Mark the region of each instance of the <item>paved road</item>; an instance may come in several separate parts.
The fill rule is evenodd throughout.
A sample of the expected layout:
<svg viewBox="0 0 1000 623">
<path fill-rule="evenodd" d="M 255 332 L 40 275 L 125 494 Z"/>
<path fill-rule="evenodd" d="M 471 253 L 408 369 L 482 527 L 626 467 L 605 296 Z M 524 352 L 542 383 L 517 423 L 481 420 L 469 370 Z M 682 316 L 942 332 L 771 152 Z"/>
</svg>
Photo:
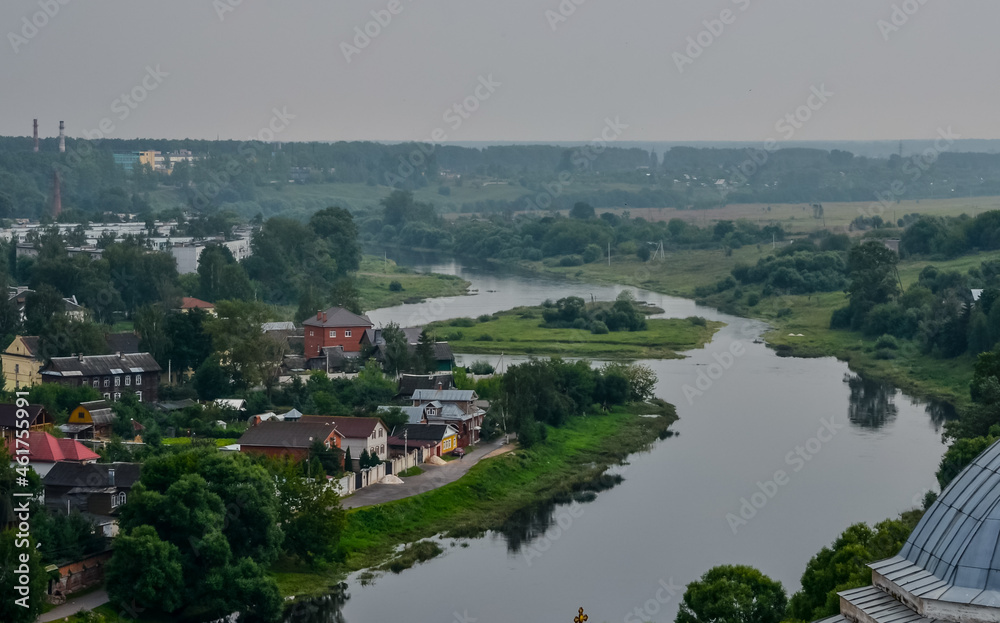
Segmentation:
<svg viewBox="0 0 1000 623">
<path fill-rule="evenodd" d="M 37 622 L 42 623 L 58 620 L 71 616 L 83 609 L 91 610 L 109 601 L 108 594 L 104 589 L 100 589 L 77 598 L 71 599 L 64 604 L 56 607 L 38 617 Z"/>
<path fill-rule="evenodd" d="M 358 491 L 342 501 L 343 508 L 347 509 L 383 503 L 405 498 L 432 490 L 455 481 L 468 472 L 470 468 L 484 458 L 503 447 L 503 437 L 491 443 L 481 443 L 477 448 L 462 459 L 457 459 L 440 466 L 428 464 L 419 465 L 425 472 L 417 476 L 404 478 L 404 483 L 395 485 L 385 484 L 375 484 Z"/>
</svg>

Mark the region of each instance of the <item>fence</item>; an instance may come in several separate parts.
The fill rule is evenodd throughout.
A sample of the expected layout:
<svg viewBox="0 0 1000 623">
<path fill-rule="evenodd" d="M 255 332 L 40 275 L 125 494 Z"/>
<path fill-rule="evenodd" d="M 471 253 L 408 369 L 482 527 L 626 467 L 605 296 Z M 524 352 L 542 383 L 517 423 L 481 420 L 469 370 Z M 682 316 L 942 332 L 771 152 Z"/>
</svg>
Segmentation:
<svg viewBox="0 0 1000 623">
<path fill-rule="evenodd" d="M 422 455 L 423 453 L 421 449 L 416 448 L 409 451 L 406 456 L 401 456 L 390 459 L 386 463 L 388 469 L 388 473 L 396 475 L 408 469 L 419 465 L 422 461 Z"/>
<path fill-rule="evenodd" d="M 386 475 L 386 464 L 382 463 L 374 467 L 363 469 L 355 473 L 355 488 L 360 489 L 375 484 Z"/>
</svg>

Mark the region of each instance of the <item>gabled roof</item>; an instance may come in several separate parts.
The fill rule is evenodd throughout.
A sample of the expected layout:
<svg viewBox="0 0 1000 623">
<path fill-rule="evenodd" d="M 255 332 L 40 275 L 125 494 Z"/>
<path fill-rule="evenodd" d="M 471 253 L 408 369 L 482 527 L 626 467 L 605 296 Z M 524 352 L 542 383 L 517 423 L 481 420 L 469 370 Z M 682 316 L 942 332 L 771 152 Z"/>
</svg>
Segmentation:
<svg viewBox="0 0 1000 623">
<path fill-rule="evenodd" d="M 96 461 L 101 457 L 76 440 L 68 439 L 57 439 L 47 432 L 31 431 L 28 439 L 29 447 L 28 462 L 90 461 Z M 11 447 L 7 450 L 12 452 Z"/>
<path fill-rule="evenodd" d="M 44 486 L 69 487 L 83 487 L 94 488 L 113 487 L 125 489 L 129 489 L 140 479 L 140 463 L 122 463 L 104 464 L 96 463 L 84 464 L 63 462 L 56 463 L 43 479 Z M 114 471 L 113 482 L 109 472 L 112 468 Z"/>
<path fill-rule="evenodd" d="M 270 420 L 262 422 L 255 426 L 250 427 L 238 440 L 238 444 L 242 447 L 275 447 L 293 449 L 307 449 L 317 440 L 324 441 L 334 434 L 338 432 L 333 425 L 325 422 L 287 422 Z"/>
<path fill-rule="evenodd" d="M 436 361 L 454 361 L 455 357 L 451 348 L 447 342 L 434 342 L 434 355 Z"/>
<path fill-rule="evenodd" d="M 377 426 L 381 424 L 385 428 L 387 428 L 380 418 L 366 417 L 339 417 L 308 415 L 303 415 L 301 419 L 301 423 L 325 422 L 335 426 L 338 432 L 346 439 L 366 439 L 370 437 Z"/>
<path fill-rule="evenodd" d="M 90 414 L 94 424 L 111 424 L 116 417 L 109 403 L 104 400 L 84 402 L 78 405 L 87 410 Z"/>
<path fill-rule="evenodd" d="M 443 389 L 448 390 L 454 387 L 452 373 L 444 373 L 433 375 L 413 375 L 405 374 L 400 377 L 398 395 L 404 396 L 410 398 L 417 389 L 435 389 L 440 382 Z"/>
<path fill-rule="evenodd" d="M 477 397 L 474 390 L 463 390 L 453 389 L 449 390 L 425 389 L 420 389 L 413 391 L 412 400 L 416 401 L 427 402 L 437 400 L 444 402 L 461 402 L 474 401 Z"/>
<path fill-rule="evenodd" d="M 106 375 L 149 372 L 160 372 L 161 368 L 149 353 L 138 353 L 124 354 L 120 355 L 98 355 L 78 357 L 62 357 L 52 358 L 49 363 L 42 372 L 43 375 L 58 377 L 87 376 L 102 376 Z"/>
<path fill-rule="evenodd" d="M 389 411 L 394 408 L 399 408 L 407 417 L 409 423 L 420 423 L 423 418 L 423 407 L 419 406 L 405 406 L 387 405 L 377 407 L 377 412 L 384 413 Z"/>
<path fill-rule="evenodd" d="M 179 309 L 186 310 L 199 308 L 202 309 L 213 309 L 215 308 L 214 304 L 192 297 L 183 297 Z"/>
<path fill-rule="evenodd" d="M 113 333 L 105 334 L 105 338 L 108 346 L 108 352 L 113 354 L 121 352 L 130 354 L 140 352 L 139 347 L 139 338 L 136 334 L 129 332 Z"/>
<path fill-rule="evenodd" d="M 0 405 L 0 428 L 16 428 L 16 423 L 18 419 L 17 414 L 19 408 L 16 404 L 6 403 Z M 32 404 L 24 408 L 27 414 L 30 427 L 35 425 L 40 415 L 44 414 L 44 408 L 42 405 Z"/>
<path fill-rule="evenodd" d="M 453 435 L 457 435 L 457 431 L 454 427 L 444 424 L 408 424 L 394 428 L 392 433 L 392 437 L 403 440 L 405 430 L 407 440 L 422 441 L 430 441 L 439 442 Z"/>
<path fill-rule="evenodd" d="M 303 326 L 309 326 L 329 328 L 336 328 L 343 327 L 347 328 L 358 327 L 371 327 L 375 325 L 365 316 L 360 316 L 342 308 L 334 307 L 320 313 L 303 322 Z"/>
</svg>

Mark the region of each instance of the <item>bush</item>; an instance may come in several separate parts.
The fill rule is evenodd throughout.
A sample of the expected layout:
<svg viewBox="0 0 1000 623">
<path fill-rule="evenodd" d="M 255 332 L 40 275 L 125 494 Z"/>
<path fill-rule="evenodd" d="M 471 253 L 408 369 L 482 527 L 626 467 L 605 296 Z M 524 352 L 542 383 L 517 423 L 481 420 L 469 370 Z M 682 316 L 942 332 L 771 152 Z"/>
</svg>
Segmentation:
<svg viewBox="0 0 1000 623">
<path fill-rule="evenodd" d="M 596 321 L 591 324 L 590 329 L 592 334 L 597 334 L 601 335 L 609 333 L 609 329 L 605 323 L 601 321 Z"/>
<path fill-rule="evenodd" d="M 600 246 L 593 244 L 589 244 L 585 249 L 583 253 L 583 261 L 586 263 L 593 263 L 603 258 L 604 253 Z"/>
<path fill-rule="evenodd" d="M 478 322 L 483 323 L 493 320 L 493 316 L 489 314 L 483 314 L 479 316 L 478 315 L 477 320 Z"/>
<path fill-rule="evenodd" d="M 469 369 L 472 374 L 481 375 L 492 374 L 494 371 L 494 367 L 486 361 L 481 360 L 477 360 L 470 365 Z"/>
<path fill-rule="evenodd" d="M 543 258 L 543 254 L 541 250 L 537 248 L 531 248 L 525 250 L 523 254 L 523 259 L 530 261 L 541 261 Z"/>
<path fill-rule="evenodd" d="M 690 323 L 695 326 L 700 326 L 702 327 L 707 326 L 707 322 L 705 318 L 698 316 L 692 316 L 687 318 Z"/>
<path fill-rule="evenodd" d="M 778 310 L 776 314 L 776 318 L 784 318 L 792 315 L 793 309 L 785 307 Z"/>
<path fill-rule="evenodd" d="M 896 358 L 898 356 L 894 350 L 884 348 L 876 350 L 875 354 L 875 358 L 879 360 L 891 360 Z"/>
<path fill-rule="evenodd" d="M 895 337 L 887 334 L 884 334 L 876 340 L 875 345 L 876 349 L 887 349 L 896 350 L 900 347 Z"/>
<path fill-rule="evenodd" d="M 393 292 L 398 292 L 403 290 L 402 284 L 396 280 L 392 280 L 389 285 L 389 290 Z"/>
<path fill-rule="evenodd" d="M 752 293 L 747 296 L 747 300 L 746 302 L 749 307 L 754 307 L 758 305 L 760 301 L 760 296 L 756 293 Z"/>
<path fill-rule="evenodd" d="M 562 257 L 559 261 L 559 266 L 566 267 L 580 266 L 584 264 L 584 261 L 582 257 L 578 255 L 569 255 Z"/>
<path fill-rule="evenodd" d="M 449 322 L 450 326 L 459 327 L 472 327 L 476 325 L 476 321 L 470 318 L 457 318 Z"/>
<path fill-rule="evenodd" d="M 485 334 L 480 335 L 475 338 L 475 341 L 494 341 L 494 339 L 491 334 L 487 334 L 483 333 Z"/>
<path fill-rule="evenodd" d="M 651 256 L 651 252 L 648 246 L 641 246 L 636 250 L 636 254 L 639 260 L 645 262 L 649 260 Z"/>
</svg>

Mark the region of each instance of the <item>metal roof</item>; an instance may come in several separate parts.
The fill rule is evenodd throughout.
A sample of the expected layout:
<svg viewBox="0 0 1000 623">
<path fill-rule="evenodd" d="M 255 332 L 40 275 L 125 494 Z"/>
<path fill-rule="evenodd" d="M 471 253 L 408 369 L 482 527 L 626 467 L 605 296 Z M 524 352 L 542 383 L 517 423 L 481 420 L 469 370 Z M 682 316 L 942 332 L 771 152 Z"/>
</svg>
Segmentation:
<svg viewBox="0 0 1000 623">
<path fill-rule="evenodd" d="M 412 395 L 412 400 L 416 401 L 427 402 L 437 400 L 447 402 L 472 401 L 476 399 L 475 390 L 463 390 L 453 389 L 449 390 L 425 389 L 416 389 Z"/>
<path fill-rule="evenodd" d="M 897 557 L 872 565 L 873 569 L 922 598 L 977 605 L 1000 606 L 1000 476 L 1000 441 L 985 451 L 957 476 L 925 514 Z"/>
</svg>

